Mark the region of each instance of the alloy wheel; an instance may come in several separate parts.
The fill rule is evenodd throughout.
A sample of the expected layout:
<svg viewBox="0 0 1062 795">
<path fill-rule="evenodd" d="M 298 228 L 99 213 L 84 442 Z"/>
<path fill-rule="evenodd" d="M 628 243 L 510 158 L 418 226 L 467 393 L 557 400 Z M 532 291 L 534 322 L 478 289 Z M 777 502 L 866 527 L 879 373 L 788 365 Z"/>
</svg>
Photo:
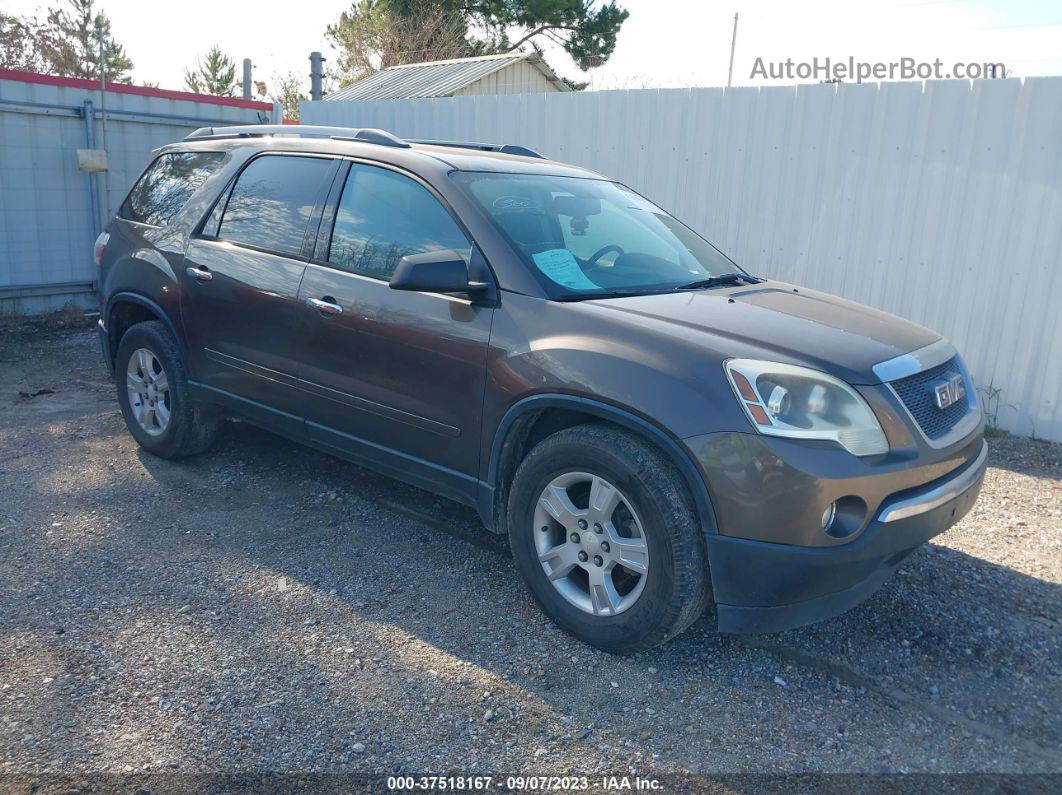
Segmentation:
<svg viewBox="0 0 1062 795">
<path fill-rule="evenodd" d="M 145 432 L 153 436 L 158 436 L 164 433 L 170 421 L 171 415 L 171 396 L 167 374 L 157 356 L 152 351 L 141 347 L 132 353 L 127 366 L 127 388 L 130 406 L 134 419 Z"/>
<path fill-rule="evenodd" d="M 543 490 L 536 505 L 534 537 L 538 558 L 551 584 L 570 603 L 587 613 L 602 616 L 617 615 L 633 606 L 643 591 L 649 569 L 649 550 L 642 524 L 629 500 L 612 484 L 600 476 L 584 472 L 569 472 L 554 478 Z"/>
</svg>

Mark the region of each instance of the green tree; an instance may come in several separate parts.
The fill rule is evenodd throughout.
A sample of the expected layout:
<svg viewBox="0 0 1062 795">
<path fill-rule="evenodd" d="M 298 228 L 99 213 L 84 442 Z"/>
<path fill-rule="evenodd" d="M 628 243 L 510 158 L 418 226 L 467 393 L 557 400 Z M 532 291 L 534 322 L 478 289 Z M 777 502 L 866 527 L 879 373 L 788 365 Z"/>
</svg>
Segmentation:
<svg viewBox="0 0 1062 795">
<path fill-rule="evenodd" d="M 630 14 L 613 0 L 599 5 L 593 0 L 475 0 L 465 3 L 455 0 L 453 4 L 464 8 L 472 23 L 486 31 L 484 45 L 500 52 L 514 50 L 526 43 L 549 41 L 563 48 L 583 71 L 603 65 L 614 51 L 619 30 Z M 398 0 L 412 11 L 420 0 Z"/>
<path fill-rule="evenodd" d="M 94 10 L 94 0 L 67 0 L 67 9 L 49 8 L 46 23 L 51 35 L 42 52 L 51 72 L 60 75 L 96 80 L 100 79 L 100 38 L 104 40 L 103 65 L 107 81 L 130 83 L 133 64 L 126 54 L 123 46 L 112 39 L 111 32 L 111 23 L 106 14 Z"/>
<path fill-rule="evenodd" d="M 338 50 L 337 65 L 341 84 L 346 85 L 378 70 L 394 65 L 514 51 L 525 45 L 536 47 L 546 41 L 562 47 L 583 71 L 604 64 L 614 51 L 617 33 L 629 14 L 612 0 L 599 4 L 594 0 L 356 0 L 326 32 Z"/>
<path fill-rule="evenodd" d="M 270 101 L 282 105 L 284 112 L 284 117 L 288 119 L 299 120 L 300 103 L 309 99 L 302 91 L 302 84 L 298 75 L 293 72 L 288 72 L 287 74 L 276 78 L 274 82 L 275 88 L 268 94 Z"/>
<path fill-rule="evenodd" d="M 46 71 L 48 66 L 43 55 L 46 44 L 41 40 L 47 28 L 34 18 L 16 17 L 0 13 L 0 68 L 36 72 Z"/>
<path fill-rule="evenodd" d="M 195 93 L 229 97 L 235 96 L 242 86 L 236 79 L 236 69 L 235 62 L 221 51 L 216 44 L 207 54 L 205 59 L 197 59 L 195 69 L 185 69 L 185 85 L 188 90 Z"/>
<path fill-rule="evenodd" d="M 463 57 L 473 54 L 468 37 L 468 21 L 462 13 L 451 8 L 445 0 L 417 0 L 416 13 L 407 13 L 409 8 L 399 8 L 397 0 L 356 0 L 348 11 L 343 12 L 336 24 L 329 26 L 326 33 L 336 46 L 339 83 L 344 86 L 381 69 L 400 64 Z"/>
</svg>

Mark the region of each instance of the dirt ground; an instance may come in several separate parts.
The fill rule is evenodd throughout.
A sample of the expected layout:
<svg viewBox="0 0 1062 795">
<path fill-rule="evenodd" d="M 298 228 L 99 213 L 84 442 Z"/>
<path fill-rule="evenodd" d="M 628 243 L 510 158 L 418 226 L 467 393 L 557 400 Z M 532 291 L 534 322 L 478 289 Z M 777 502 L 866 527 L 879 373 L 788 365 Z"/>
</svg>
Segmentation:
<svg viewBox="0 0 1062 795">
<path fill-rule="evenodd" d="M 914 555 L 878 594 L 843 617 L 792 632 L 743 638 L 717 635 L 712 611 L 670 645 L 623 659 L 594 651 L 557 630 L 541 615 L 515 574 L 503 540 L 484 531 L 470 510 L 238 423 L 230 423 L 218 447 L 195 459 L 172 464 L 142 453 L 126 432 L 91 327 L 3 327 L 0 335 L 0 774 L 200 774 L 209 777 L 271 773 L 355 774 L 373 782 L 393 773 L 591 774 L 643 775 L 697 789 L 732 773 L 1062 773 L 1062 446 L 1001 435 L 992 439 L 990 465 L 981 499 L 968 518 Z M 1022 779 L 1049 788 L 1059 778 Z"/>
</svg>

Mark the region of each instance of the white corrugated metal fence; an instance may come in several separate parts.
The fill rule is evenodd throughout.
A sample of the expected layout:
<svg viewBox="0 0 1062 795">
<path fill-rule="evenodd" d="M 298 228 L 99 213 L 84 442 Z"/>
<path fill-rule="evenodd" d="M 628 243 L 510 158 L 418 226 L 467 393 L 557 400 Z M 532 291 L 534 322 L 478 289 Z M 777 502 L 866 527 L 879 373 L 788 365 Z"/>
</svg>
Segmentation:
<svg viewBox="0 0 1062 795">
<path fill-rule="evenodd" d="M 1062 77 L 974 82 L 946 81 L 724 89 L 681 89 L 567 93 L 367 102 L 313 102 L 302 104 L 302 123 L 382 128 L 404 137 L 520 143 L 557 159 L 589 167 L 630 185 L 696 228 L 751 272 L 836 293 L 917 321 L 951 338 L 963 352 L 980 389 L 999 389 L 997 424 L 1014 432 L 1062 440 Z"/>
<path fill-rule="evenodd" d="M 104 116 L 100 92 L 93 83 L 6 72 L 0 74 L 0 314 L 43 312 L 73 301 L 90 306 L 96 273 L 92 258 L 92 244 L 102 225 L 112 215 L 156 147 L 182 139 L 191 130 L 201 126 L 260 122 L 264 103 L 244 103 L 249 107 L 239 107 L 206 98 L 178 99 L 108 90 L 106 98 L 106 143 L 109 165 L 107 173 L 91 174 L 78 170 L 77 150 L 104 146 Z M 73 85 L 49 84 L 49 80 Z M 177 92 L 159 92 L 179 96 Z"/>
</svg>

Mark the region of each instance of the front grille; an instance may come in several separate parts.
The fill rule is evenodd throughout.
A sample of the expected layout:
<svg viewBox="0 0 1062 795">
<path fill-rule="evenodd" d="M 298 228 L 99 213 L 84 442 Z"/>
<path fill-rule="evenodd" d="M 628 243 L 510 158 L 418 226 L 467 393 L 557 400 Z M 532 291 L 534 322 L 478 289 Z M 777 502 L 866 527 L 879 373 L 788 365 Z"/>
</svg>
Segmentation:
<svg viewBox="0 0 1062 795">
<path fill-rule="evenodd" d="M 967 378 L 964 382 L 968 395 L 942 411 L 935 406 L 933 394 L 933 384 L 946 374 L 962 373 L 957 358 L 953 358 L 945 363 L 890 383 L 927 438 L 935 441 L 945 436 L 970 410 L 970 391 L 972 386 Z"/>
</svg>

